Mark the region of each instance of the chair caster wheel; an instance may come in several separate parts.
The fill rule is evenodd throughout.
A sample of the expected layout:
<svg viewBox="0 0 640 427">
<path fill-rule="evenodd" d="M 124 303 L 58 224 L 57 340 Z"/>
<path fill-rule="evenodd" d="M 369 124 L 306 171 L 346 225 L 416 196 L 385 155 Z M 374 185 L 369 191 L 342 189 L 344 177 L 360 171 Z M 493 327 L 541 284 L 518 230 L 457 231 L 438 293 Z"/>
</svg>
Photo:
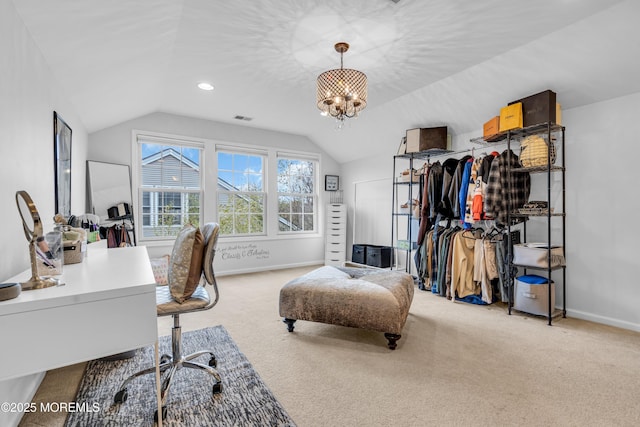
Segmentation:
<svg viewBox="0 0 640 427">
<path fill-rule="evenodd" d="M 216 368 L 217 366 L 217 361 L 215 356 L 212 356 L 209 361 L 208 364 L 210 367 Z"/>
<path fill-rule="evenodd" d="M 128 396 L 128 393 L 126 388 L 123 389 L 118 391 L 114 397 L 114 403 L 118 404 L 123 403 L 127 400 Z"/>
<path fill-rule="evenodd" d="M 162 406 L 162 410 L 161 417 L 162 415 L 162 420 L 165 420 L 167 416 L 167 406 Z M 154 420 L 157 424 L 158 420 L 158 413 L 157 409 L 154 413 Z"/>
<path fill-rule="evenodd" d="M 215 384 L 214 383 L 212 391 L 213 395 L 219 394 L 222 393 L 223 388 L 221 382 L 219 382 Z"/>
<path fill-rule="evenodd" d="M 162 354 L 160 358 L 160 364 L 163 364 L 168 362 L 171 361 L 171 356 L 170 356 L 166 354 Z"/>
</svg>

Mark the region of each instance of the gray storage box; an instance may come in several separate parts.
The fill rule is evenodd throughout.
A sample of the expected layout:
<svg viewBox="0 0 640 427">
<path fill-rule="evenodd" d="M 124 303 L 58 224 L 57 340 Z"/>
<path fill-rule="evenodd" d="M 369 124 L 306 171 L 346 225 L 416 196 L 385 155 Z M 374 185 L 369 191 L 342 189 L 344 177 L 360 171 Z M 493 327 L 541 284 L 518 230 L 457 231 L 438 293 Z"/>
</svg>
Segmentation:
<svg viewBox="0 0 640 427">
<path fill-rule="evenodd" d="M 515 279 L 514 302 L 513 308 L 519 311 L 525 312 L 537 315 L 548 315 L 548 304 L 549 296 L 548 292 L 549 286 L 548 282 L 539 284 L 528 283 L 524 281 L 526 277 L 532 276 L 521 276 Z M 555 307 L 555 291 L 554 282 L 551 281 L 551 301 L 552 313 Z"/>
<path fill-rule="evenodd" d="M 366 249 L 366 265 L 381 268 L 389 268 L 392 264 L 392 248 L 388 246 L 368 245 Z"/>
<path fill-rule="evenodd" d="M 352 247 L 352 258 L 351 260 L 353 263 L 364 264 L 366 263 L 366 256 L 367 246 L 369 245 L 363 244 L 354 244 Z"/>
<path fill-rule="evenodd" d="M 522 244 L 513 244 L 513 263 L 517 265 L 541 268 L 549 268 L 548 262 L 549 260 L 549 250 L 551 253 L 551 268 L 556 268 L 565 265 L 564 251 L 562 246 L 550 246 L 545 243 L 522 243 Z"/>
</svg>

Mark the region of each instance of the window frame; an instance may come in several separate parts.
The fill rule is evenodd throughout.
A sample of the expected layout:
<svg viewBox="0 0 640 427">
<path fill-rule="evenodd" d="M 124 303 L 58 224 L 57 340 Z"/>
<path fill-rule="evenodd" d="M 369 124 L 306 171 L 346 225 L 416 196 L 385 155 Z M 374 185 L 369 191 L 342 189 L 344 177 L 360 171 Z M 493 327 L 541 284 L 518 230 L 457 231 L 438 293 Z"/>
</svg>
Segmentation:
<svg viewBox="0 0 640 427">
<path fill-rule="evenodd" d="M 216 181 L 215 185 L 216 189 L 215 202 L 215 217 L 217 222 L 221 224 L 219 198 L 222 193 L 232 197 L 245 194 L 249 196 L 258 195 L 262 195 L 263 219 L 263 229 L 261 232 L 247 233 L 237 233 L 223 234 L 221 228 L 220 238 L 228 239 L 250 237 L 269 236 L 269 175 L 268 171 L 269 155 L 268 151 L 259 149 L 253 149 L 242 147 L 217 144 L 215 147 L 215 157 L 216 161 L 214 175 Z M 241 155 L 261 157 L 262 163 L 262 191 L 245 191 L 239 190 L 235 191 L 229 190 L 226 191 L 218 189 L 218 182 L 220 167 L 218 160 L 218 153 L 223 153 L 233 155 Z M 236 169 L 232 169 L 228 172 L 235 173 Z"/>
<path fill-rule="evenodd" d="M 171 145 L 184 145 L 201 149 L 200 168 L 200 223 L 218 222 L 217 189 L 217 150 L 229 150 L 250 153 L 260 153 L 265 156 L 264 171 L 265 211 L 264 215 L 265 233 L 258 235 L 239 234 L 219 236 L 219 240 L 227 243 L 244 242 L 249 240 L 262 241 L 275 241 L 285 239 L 316 238 L 322 235 L 324 228 L 321 222 L 323 213 L 320 204 L 322 196 L 318 181 L 322 175 L 322 158 L 319 152 L 290 150 L 284 151 L 280 148 L 269 145 L 250 144 L 156 132 L 138 129 L 131 129 L 131 160 L 133 204 L 136 216 L 135 225 L 137 235 L 142 237 L 139 241 L 148 247 L 165 246 L 174 240 L 173 235 L 149 239 L 142 236 L 142 220 L 137 211 L 142 211 L 142 197 L 140 192 L 141 162 L 141 150 L 138 143 L 139 139 Z M 314 161 L 316 166 L 314 181 L 315 189 L 314 207 L 315 211 L 315 231 L 281 232 L 278 227 L 277 184 L 277 158 L 282 156 L 297 159 Z"/>
<path fill-rule="evenodd" d="M 133 179 L 132 184 L 136 191 L 134 192 L 135 224 L 138 241 L 147 243 L 171 241 L 175 239 L 175 235 L 169 234 L 158 236 L 145 236 L 144 213 L 143 201 L 145 192 L 151 193 L 149 197 L 153 198 L 153 193 L 176 193 L 183 194 L 188 198 L 190 194 L 197 194 L 199 203 L 198 224 L 203 224 L 206 217 L 204 210 L 204 199 L 206 192 L 204 175 L 205 167 L 205 144 L 201 141 L 186 137 L 161 134 L 151 132 L 133 131 L 133 145 L 132 149 Z M 159 186 L 155 187 L 145 187 L 142 180 L 143 166 L 142 147 L 144 143 L 179 147 L 199 150 L 198 189 Z M 175 226 L 181 228 L 181 223 Z M 189 213 L 180 213 L 184 216 Z"/>
<path fill-rule="evenodd" d="M 313 186 L 313 191 L 309 193 L 280 192 L 276 185 L 276 200 L 277 230 L 277 235 L 288 236 L 316 234 L 320 232 L 319 221 L 319 191 L 318 187 L 320 162 L 317 157 L 309 156 L 308 154 L 287 152 L 278 152 L 276 155 L 276 170 L 275 177 L 277 182 L 280 176 L 279 171 L 279 163 L 281 159 L 296 161 L 302 161 L 311 162 L 313 166 L 313 172 L 312 176 Z M 281 230 L 279 226 L 281 214 L 279 204 L 282 195 L 286 196 L 303 198 L 308 197 L 312 198 L 313 208 L 312 216 L 313 220 L 313 229 L 291 230 Z M 303 215 L 302 224 L 304 224 L 304 212 L 299 214 Z"/>
</svg>

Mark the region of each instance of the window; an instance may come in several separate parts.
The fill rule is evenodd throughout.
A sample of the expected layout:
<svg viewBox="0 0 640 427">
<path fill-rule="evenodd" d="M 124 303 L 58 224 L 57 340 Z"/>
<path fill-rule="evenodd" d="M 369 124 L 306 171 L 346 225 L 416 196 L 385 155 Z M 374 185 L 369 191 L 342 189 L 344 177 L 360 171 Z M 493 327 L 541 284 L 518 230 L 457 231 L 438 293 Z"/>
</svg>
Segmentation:
<svg viewBox="0 0 640 427">
<path fill-rule="evenodd" d="M 227 151 L 218 151 L 217 156 L 218 171 L 217 194 L 218 221 L 220 225 L 220 235 L 231 236 L 265 234 L 265 215 L 266 197 L 264 177 L 266 155 L 256 153 L 235 152 Z"/>
<path fill-rule="evenodd" d="M 283 232 L 305 232 L 316 231 L 316 218 L 315 161 L 291 158 L 278 157 L 277 179 L 278 199 L 278 231 Z"/>
<path fill-rule="evenodd" d="M 202 153 L 201 148 L 188 145 L 177 144 L 173 140 L 171 145 L 138 137 L 140 155 L 139 200 L 141 201 L 140 218 L 143 239 L 162 239 L 176 235 L 185 224 L 190 223 L 197 227 L 200 223 L 202 191 L 201 186 L 200 161 Z"/>
</svg>

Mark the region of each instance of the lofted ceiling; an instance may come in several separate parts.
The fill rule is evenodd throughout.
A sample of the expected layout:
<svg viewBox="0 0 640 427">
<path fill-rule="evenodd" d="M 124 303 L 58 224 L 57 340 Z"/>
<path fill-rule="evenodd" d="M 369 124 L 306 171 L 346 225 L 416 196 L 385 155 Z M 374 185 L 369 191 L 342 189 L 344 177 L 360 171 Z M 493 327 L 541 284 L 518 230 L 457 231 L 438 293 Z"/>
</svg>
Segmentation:
<svg viewBox="0 0 640 427">
<path fill-rule="evenodd" d="M 341 163 L 396 148 L 406 128 L 447 124 L 454 135 L 476 130 L 510 100 L 546 89 L 555 90 L 565 109 L 640 90 L 637 44 L 640 34 L 634 22 L 640 12 L 637 1 L 574 0 L 388 0 L 133 0 L 13 0 L 15 7 L 89 133 L 153 112 L 164 112 L 308 136 Z M 352 45 L 344 57 L 345 67 L 363 71 L 369 77 L 369 106 L 343 129 L 336 132 L 333 119 L 321 117 L 315 105 L 315 79 L 320 72 L 339 67 L 340 59 L 332 46 L 340 40 Z M 206 93 L 195 86 L 200 81 L 210 82 L 216 89 Z M 252 121 L 236 121 L 235 115 L 251 117 Z"/>
</svg>

